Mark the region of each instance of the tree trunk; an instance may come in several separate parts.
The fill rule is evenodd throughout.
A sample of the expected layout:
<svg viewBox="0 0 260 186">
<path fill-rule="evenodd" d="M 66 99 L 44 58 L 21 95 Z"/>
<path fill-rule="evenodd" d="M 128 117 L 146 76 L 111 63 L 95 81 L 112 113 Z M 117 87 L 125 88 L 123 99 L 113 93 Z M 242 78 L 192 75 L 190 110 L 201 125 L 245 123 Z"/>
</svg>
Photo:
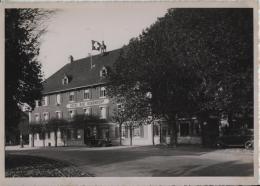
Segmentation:
<svg viewBox="0 0 260 186">
<path fill-rule="evenodd" d="M 159 126 L 159 133 L 160 137 L 159 135 L 160 140 L 160 144 L 162 144 L 162 125 L 160 121 Z"/>
<path fill-rule="evenodd" d="M 68 129 L 66 128 L 64 131 L 64 137 L 63 142 L 64 140 L 64 146 L 66 146 L 67 138 Z"/>
<path fill-rule="evenodd" d="M 57 130 L 55 130 L 54 133 L 55 143 L 55 147 L 57 147 Z"/>
<path fill-rule="evenodd" d="M 23 148 L 24 147 L 23 144 L 23 136 L 21 132 L 20 135 L 20 147 Z"/>
<path fill-rule="evenodd" d="M 45 147 L 45 133 L 43 133 L 43 147 Z"/>
<path fill-rule="evenodd" d="M 170 123 L 169 123 L 171 127 L 170 136 L 170 146 L 175 147 L 177 146 L 177 135 L 178 133 L 177 128 L 177 124 L 175 118 L 174 120 L 170 120 Z"/>
<path fill-rule="evenodd" d="M 132 142 L 133 135 L 132 134 L 132 126 L 129 127 L 130 131 L 130 145 L 131 147 L 133 143 Z"/>
<path fill-rule="evenodd" d="M 34 147 L 34 135 L 36 134 L 32 133 L 32 142 L 31 147 Z"/>
<path fill-rule="evenodd" d="M 119 124 L 119 143 L 121 147 L 122 144 L 122 124 Z"/>
<path fill-rule="evenodd" d="M 154 123 L 152 122 L 151 126 L 152 124 L 152 141 L 153 147 L 155 145 L 154 138 Z"/>
</svg>

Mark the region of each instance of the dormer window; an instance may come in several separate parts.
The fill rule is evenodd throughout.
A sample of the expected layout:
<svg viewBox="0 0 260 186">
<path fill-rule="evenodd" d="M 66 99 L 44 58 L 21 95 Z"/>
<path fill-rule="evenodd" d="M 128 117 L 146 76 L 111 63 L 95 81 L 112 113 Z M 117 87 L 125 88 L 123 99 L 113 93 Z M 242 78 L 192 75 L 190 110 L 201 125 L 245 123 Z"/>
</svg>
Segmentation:
<svg viewBox="0 0 260 186">
<path fill-rule="evenodd" d="M 103 78 L 107 76 L 107 68 L 105 67 L 103 67 L 100 72 L 100 77 Z"/>
<path fill-rule="evenodd" d="M 64 85 L 68 84 L 71 80 L 71 77 L 65 74 L 64 75 L 64 76 L 62 80 L 62 84 Z"/>
<path fill-rule="evenodd" d="M 68 84 L 68 77 L 65 76 L 62 80 L 62 84 L 64 85 Z"/>
</svg>

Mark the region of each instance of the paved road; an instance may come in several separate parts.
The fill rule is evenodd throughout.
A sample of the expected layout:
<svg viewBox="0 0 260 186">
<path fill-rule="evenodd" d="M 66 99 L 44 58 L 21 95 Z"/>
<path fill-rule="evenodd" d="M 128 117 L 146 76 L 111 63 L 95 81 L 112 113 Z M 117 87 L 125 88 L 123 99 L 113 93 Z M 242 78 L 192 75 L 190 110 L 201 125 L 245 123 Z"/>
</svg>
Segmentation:
<svg viewBox="0 0 260 186">
<path fill-rule="evenodd" d="M 180 146 L 175 149 L 171 149 L 164 147 L 145 146 L 141 147 L 111 147 L 97 148 L 75 147 L 64 147 L 39 149 L 7 150 L 6 153 L 17 154 L 23 154 L 39 156 L 60 160 L 72 163 L 82 171 L 94 176 L 115 177 L 154 176 L 235 176 L 253 176 L 253 153 L 244 149 L 223 149 L 219 150 L 211 149 L 206 149 L 195 146 Z"/>
</svg>

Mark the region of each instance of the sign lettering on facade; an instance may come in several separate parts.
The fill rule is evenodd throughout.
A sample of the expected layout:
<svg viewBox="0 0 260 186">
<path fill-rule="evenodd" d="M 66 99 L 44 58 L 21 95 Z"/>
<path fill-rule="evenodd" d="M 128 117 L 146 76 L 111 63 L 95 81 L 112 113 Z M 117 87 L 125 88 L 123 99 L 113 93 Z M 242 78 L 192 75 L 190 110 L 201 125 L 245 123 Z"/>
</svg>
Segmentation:
<svg viewBox="0 0 260 186">
<path fill-rule="evenodd" d="M 107 104 L 109 103 L 109 99 L 97 99 L 99 100 L 84 101 L 85 102 L 70 103 L 65 106 L 70 109 L 73 108 L 87 107 L 96 105 L 100 105 Z"/>
</svg>

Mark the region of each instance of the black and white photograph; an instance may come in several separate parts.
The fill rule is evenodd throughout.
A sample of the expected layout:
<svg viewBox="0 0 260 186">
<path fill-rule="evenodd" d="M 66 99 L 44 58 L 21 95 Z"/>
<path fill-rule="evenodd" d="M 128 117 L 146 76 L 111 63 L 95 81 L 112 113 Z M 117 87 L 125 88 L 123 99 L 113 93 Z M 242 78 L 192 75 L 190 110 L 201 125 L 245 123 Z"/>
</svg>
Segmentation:
<svg viewBox="0 0 260 186">
<path fill-rule="evenodd" d="M 105 2 L 107 3 L 82 3 L 83 6 L 18 7 L 9 5 L 4 8 L 4 167 L 4 175 L 6 179 L 24 178 L 69 177 L 78 178 L 101 177 L 180 178 L 205 178 L 233 179 L 237 178 L 248 179 L 248 183 L 256 183 L 258 171 L 258 141 L 258 132 L 256 102 L 257 95 L 256 78 L 256 22 L 257 9 L 252 6 L 219 7 L 177 6 L 169 2 L 139 3 Z"/>
</svg>

